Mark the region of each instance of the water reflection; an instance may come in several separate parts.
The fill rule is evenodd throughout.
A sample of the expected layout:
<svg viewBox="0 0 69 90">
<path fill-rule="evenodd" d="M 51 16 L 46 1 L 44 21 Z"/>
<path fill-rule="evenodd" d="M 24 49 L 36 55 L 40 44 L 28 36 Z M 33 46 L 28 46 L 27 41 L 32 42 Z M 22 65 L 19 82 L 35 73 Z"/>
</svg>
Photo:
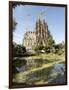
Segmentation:
<svg viewBox="0 0 69 90">
<path fill-rule="evenodd" d="M 54 64 L 53 68 L 52 68 L 50 76 L 48 80 L 48 83 L 59 83 L 60 84 L 65 82 L 65 72 L 64 74 L 65 70 L 65 65 L 63 64 Z"/>
<path fill-rule="evenodd" d="M 55 72 L 59 73 L 63 73 L 65 70 L 65 65 L 63 64 L 55 64 L 53 69 L 52 72 L 53 73 L 57 73 Z"/>
<path fill-rule="evenodd" d="M 65 82 L 65 74 L 64 76 L 65 68 L 65 64 L 59 63 L 55 63 L 54 65 L 47 68 L 39 69 L 41 70 L 36 70 L 35 72 L 31 71 L 31 72 L 25 75 L 22 75 L 20 81 L 17 82 L 22 82 L 28 84 L 33 84 L 31 83 L 36 84 L 41 84 L 39 83 L 43 84 L 46 83 L 44 84 L 53 83 L 61 83 Z M 43 64 L 46 65 L 44 64 L 51 63 L 51 61 L 46 59 L 45 60 L 41 59 L 37 59 L 31 60 L 33 59 L 28 60 L 22 59 L 16 59 L 18 60 L 14 60 L 14 65 L 13 65 L 17 72 L 18 73 L 28 71 L 34 69 L 32 68 L 37 68 L 42 67 Z"/>
</svg>

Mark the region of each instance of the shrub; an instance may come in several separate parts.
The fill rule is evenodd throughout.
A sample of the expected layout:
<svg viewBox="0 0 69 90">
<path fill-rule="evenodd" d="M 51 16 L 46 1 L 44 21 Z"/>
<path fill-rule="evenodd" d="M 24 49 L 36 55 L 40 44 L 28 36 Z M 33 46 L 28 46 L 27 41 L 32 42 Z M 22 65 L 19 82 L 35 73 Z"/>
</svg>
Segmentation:
<svg viewBox="0 0 69 90">
<path fill-rule="evenodd" d="M 44 46 L 42 45 L 38 45 L 40 46 L 36 46 L 34 49 L 35 51 L 42 50 L 43 50 Z"/>
<path fill-rule="evenodd" d="M 20 45 L 13 45 L 13 56 L 15 57 L 19 56 L 17 57 L 22 56 L 26 53 L 26 48 L 24 46 Z"/>
</svg>

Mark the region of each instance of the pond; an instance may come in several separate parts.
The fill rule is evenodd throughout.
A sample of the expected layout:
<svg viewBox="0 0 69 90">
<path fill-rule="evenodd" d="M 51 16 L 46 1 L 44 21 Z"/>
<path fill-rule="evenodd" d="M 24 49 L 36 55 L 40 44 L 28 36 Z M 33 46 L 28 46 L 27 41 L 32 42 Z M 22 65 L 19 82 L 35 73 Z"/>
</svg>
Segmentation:
<svg viewBox="0 0 69 90">
<path fill-rule="evenodd" d="M 17 72 L 20 72 L 32 69 L 33 68 L 41 67 L 43 64 L 51 63 L 51 61 L 46 59 L 40 59 L 42 58 L 38 59 L 26 59 L 28 60 L 20 58 L 15 58 L 17 59 L 13 60 L 13 65 Z"/>
<path fill-rule="evenodd" d="M 15 73 L 19 75 L 18 77 L 20 77 L 20 79 L 16 77 L 15 78 L 15 82 L 21 83 L 25 83 L 30 85 L 33 84 L 48 84 L 53 83 L 51 84 L 56 83 L 64 83 L 65 81 L 65 73 L 64 75 L 65 69 L 65 64 L 63 63 L 55 63 L 49 66 L 49 62 L 50 64 L 53 63 L 49 60 L 45 59 L 37 59 L 31 60 L 33 59 L 28 60 L 22 59 L 17 59 L 16 61 L 14 60 L 13 64 L 14 62 L 14 67 L 17 72 Z M 21 73 L 22 71 L 22 75 Z"/>
<path fill-rule="evenodd" d="M 60 63 L 62 64 L 57 63 L 59 64 L 54 64 L 54 65 L 51 71 L 50 78 L 48 79 L 48 83 L 53 83 L 51 84 L 56 83 L 60 84 L 65 82 L 65 72 L 64 74 L 65 70 L 65 64 Z"/>
</svg>

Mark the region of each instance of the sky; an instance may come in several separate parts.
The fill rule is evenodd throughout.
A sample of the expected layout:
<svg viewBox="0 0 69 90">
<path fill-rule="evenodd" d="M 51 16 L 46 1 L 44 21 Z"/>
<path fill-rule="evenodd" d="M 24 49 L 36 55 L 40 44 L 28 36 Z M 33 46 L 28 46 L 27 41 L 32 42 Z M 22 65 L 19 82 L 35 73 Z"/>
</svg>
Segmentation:
<svg viewBox="0 0 69 90">
<path fill-rule="evenodd" d="M 18 44 L 22 44 L 23 42 L 24 35 L 26 31 L 35 31 L 35 27 L 36 21 L 38 17 L 40 12 L 44 12 L 42 16 L 41 16 L 43 20 L 44 18 L 48 25 L 48 28 L 50 32 L 53 37 L 53 38 L 55 41 L 55 43 L 59 43 L 63 41 L 65 41 L 65 8 L 63 7 L 58 7 L 44 6 L 40 6 L 26 5 L 22 6 L 24 5 L 21 5 L 16 7 L 13 9 L 13 17 L 16 21 L 18 23 L 14 32 L 13 33 L 13 41 L 17 43 Z"/>
</svg>

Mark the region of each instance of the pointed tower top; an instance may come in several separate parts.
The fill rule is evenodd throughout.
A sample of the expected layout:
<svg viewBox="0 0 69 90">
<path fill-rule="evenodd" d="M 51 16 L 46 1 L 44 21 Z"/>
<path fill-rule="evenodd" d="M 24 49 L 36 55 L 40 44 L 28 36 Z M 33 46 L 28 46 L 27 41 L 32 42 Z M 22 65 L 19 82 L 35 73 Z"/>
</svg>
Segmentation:
<svg viewBox="0 0 69 90">
<path fill-rule="evenodd" d="M 38 12 L 37 20 L 40 20 L 38 19 L 43 20 L 43 16 L 45 13 L 45 11 L 42 11 Z"/>
</svg>

